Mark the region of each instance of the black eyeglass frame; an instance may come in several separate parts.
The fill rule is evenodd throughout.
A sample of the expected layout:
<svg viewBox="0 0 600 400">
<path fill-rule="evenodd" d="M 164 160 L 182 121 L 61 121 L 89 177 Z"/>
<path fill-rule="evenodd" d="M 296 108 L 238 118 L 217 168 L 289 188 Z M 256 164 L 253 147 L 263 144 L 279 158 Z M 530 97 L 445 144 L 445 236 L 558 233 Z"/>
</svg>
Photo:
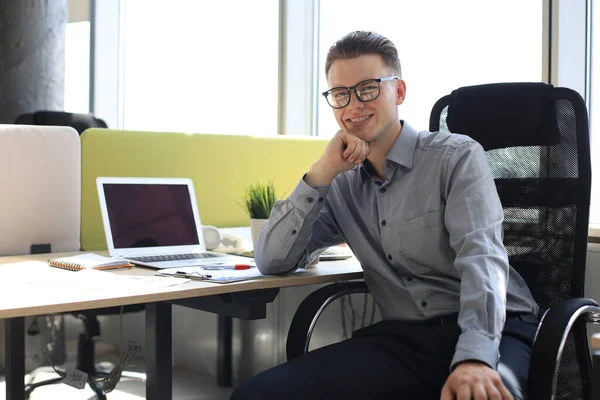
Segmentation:
<svg viewBox="0 0 600 400">
<path fill-rule="evenodd" d="M 328 90 L 322 93 L 325 98 L 327 102 L 332 108 L 336 109 L 340 109 L 345 107 L 349 105 L 351 100 L 351 90 L 353 90 L 356 97 L 360 102 L 368 102 L 376 100 L 380 96 L 381 90 L 380 83 L 384 81 L 399 80 L 400 78 L 395 75 L 385 77 L 381 78 L 377 78 L 364 80 L 351 87 L 335 87 Z M 373 99 L 367 100 L 362 100 L 357 90 L 357 87 L 366 82 L 371 82 L 369 81 L 374 81 L 378 83 L 378 91 L 377 95 Z M 348 93 L 348 100 L 346 104 L 342 106 L 335 106 L 330 103 L 328 96 L 332 91 L 341 89 L 345 89 Z"/>
</svg>

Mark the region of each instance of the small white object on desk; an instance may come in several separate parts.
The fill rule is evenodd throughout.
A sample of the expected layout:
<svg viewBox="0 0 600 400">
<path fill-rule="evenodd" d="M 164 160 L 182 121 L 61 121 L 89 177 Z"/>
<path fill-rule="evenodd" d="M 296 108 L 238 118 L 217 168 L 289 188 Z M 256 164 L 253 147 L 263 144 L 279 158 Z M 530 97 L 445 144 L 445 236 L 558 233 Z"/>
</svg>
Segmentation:
<svg viewBox="0 0 600 400">
<path fill-rule="evenodd" d="M 344 245 L 333 246 L 326 248 L 319 256 L 318 261 L 329 261 L 342 260 L 351 258 L 355 255 L 346 244 L 342 244 Z"/>
<path fill-rule="evenodd" d="M 248 227 L 224 228 L 218 229 L 211 226 L 203 226 L 206 249 L 217 252 L 233 254 L 241 254 L 253 249 L 249 241 L 250 239 L 250 228 Z"/>
</svg>

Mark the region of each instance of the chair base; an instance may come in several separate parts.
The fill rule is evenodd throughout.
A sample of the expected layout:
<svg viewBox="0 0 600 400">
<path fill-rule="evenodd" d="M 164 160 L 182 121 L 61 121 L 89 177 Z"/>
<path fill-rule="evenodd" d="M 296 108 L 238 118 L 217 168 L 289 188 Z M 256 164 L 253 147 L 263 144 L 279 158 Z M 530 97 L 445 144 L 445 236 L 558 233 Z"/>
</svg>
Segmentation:
<svg viewBox="0 0 600 400">
<path fill-rule="evenodd" d="M 35 379 L 36 372 L 43 368 L 48 368 L 46 367 L 42 367 L 33 371 L 30 375 L 30 383 L 25 385 L 25 398 L 29 398 L 32 392 L 37 388 L 43 386 L 60 383 L 63 381 L 63 377 L 56 377 L 35 383 L 31 382 Z M 104 362 L 99 364 L 95 365 L 95 372 L 90 376 L 95 379 L 102 378 L 107 376 L 114 367 L 111 363 Z M 91 379 L 87 383 L 97 396 L 97 400 L 106 400 L 106 393 L 102 390 L 101 383 Z M 146 374 L 132 371 L 122 371 L 121 376 L 126 378 L 137 379 L 144 381 L 146 380 Z M 65 372 L 65 368 L 57 368 L 58 371 Z"/>
<path fill-rule="evenodd" d="M 32 392 L 37 388 L 43 386 L 59 383 L 63 382 L 63 377 L 55 377 L 57 378 L 52 378 L 41 382 L 28 384 L 26 385 L 24 390 L 25 394 L 25 398 L 29 398 Z M 96 395 L 98 400 L 107 400 L 106 395 L 100 385 L 101 384 L 92 380 L 88 380 L 87 385 L 93 390 Z"/>
</svg>

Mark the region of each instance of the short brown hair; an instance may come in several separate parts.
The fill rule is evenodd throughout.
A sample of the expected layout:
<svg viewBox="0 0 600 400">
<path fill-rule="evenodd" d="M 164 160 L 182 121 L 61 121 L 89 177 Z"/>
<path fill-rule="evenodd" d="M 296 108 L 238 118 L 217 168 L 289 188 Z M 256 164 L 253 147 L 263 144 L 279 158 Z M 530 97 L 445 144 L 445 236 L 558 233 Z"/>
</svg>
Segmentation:
<svg viewBox="0 0 600 400">
<path fill-rule="evenodd" d="M 381 56 L 386 66 L 393 70 L 400 79 L 401 77 L 401 66 L 396 47 L 390 40 L 383 36 L 373 32 L 367 31 L 355 31 L 346 35 L 331 46 L 326 57 L 325 70 L 326 77 L 332 64 L 335 60 L 355 58 L 367 54 L 377 54 Z"/>
</svg>

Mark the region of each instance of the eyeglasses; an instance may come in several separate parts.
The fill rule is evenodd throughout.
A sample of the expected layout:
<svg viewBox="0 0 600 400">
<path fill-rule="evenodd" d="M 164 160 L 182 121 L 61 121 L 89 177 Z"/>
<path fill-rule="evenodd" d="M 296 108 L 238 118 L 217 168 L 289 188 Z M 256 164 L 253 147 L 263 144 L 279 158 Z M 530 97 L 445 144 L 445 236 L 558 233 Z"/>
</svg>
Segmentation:
<svg viewBox="0 0 600 400">
<path fill-rule="evenodd" d="M 335 109 L 345 108 L 350 103 L 351 95 L 351 90 L 354 90 L 357 99 L 362 102 L 367 102 L 375 100 L 380 96 L 380 83 L 384 81 L 396 80 L 400 78 L 396 76 L 390 76 L 381 78 L 365 80 L 360 82 L 354 86 L 350 87 L 339 87 L 333 88 L 321 94 L 326 98 L 329 105 Z"/>
</svg>

